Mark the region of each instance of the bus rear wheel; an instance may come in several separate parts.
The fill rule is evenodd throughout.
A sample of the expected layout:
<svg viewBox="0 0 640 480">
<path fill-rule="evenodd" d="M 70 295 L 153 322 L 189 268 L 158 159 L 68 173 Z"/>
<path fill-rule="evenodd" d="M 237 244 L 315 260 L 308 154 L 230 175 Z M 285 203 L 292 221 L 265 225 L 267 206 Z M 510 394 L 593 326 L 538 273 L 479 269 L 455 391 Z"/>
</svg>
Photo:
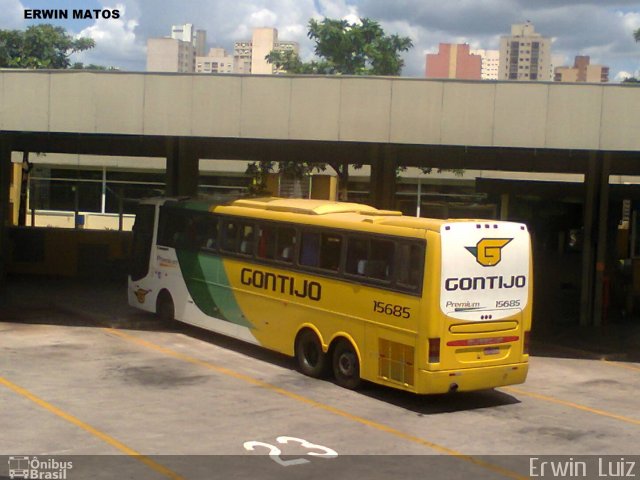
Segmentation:
<svg viewBox="0 0 640 480">
<path fill-rule="evenodd" d="M 328 367 L 327 355 L 323 352 L 321 343 L 316 334 L 312 330 L 306 329 L 300 332 L 296 338 L 295 345 L 295 353 L 299 368 L 302 373 L 308 376 L 316 378 L 321 378 L 326 375 Z"/>
<path fill-rule="evenodd" d="M 162 322 L 169 323 L 174 322 L 175 318 L 175 310 L 174 303 L 171 296 L 168 291 L 162 290 L 158 296 L 156 303 L 156 313 Z"/>
<path fill-rule="evenodd" d="M 362 382 L 360 376 L 360 367 L 357 354 L 351 343 L 345 339 L 339 339 L 333 350 L 332 363 L 334 376 L 337 384 L 345 388 L 354 390 L 360 387 Z"/>
</svg>

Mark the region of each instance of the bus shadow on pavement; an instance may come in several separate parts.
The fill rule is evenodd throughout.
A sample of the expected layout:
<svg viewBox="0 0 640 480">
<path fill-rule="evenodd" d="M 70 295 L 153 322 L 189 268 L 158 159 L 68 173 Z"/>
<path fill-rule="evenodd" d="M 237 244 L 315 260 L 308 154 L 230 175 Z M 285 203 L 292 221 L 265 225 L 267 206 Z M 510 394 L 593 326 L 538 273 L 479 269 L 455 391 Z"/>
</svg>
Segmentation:
<svg viewBox="0 0 640 480">
<path fill-rule="evenodd" d="M 470 392 L 460 392 L 444 394 L 422 395 L 417 395 L 409 392 L 399 391 L 368 383 L 361 393 L 369 397 L 415 412 L 420 416 L 425 415 L 433 415 L 497 407 L 521 403 L 518 399 L 511 395 L 501 391 L 493 389 Z"/>
<path fill-rule="evenodd" d="M 355 393 L 414 412 L 421 416 L 496 407 L 520 403 L 518 399 L 513 396 L 501 391 L 493 389 L 473 392 L 460 392 L 448 394 L 419 395 L 404 391 L 397 390 L 365 381 L 362 387 Z M 267 350 L 261 347 L 195 327 L 178 323 L 175 331 L 197 339 L 288 370 L 300 377 L 291 380 L 291 385 L 299 386 L 307 381 L 323 385 L 334 382 L 331 378 L 323 379 L 312 379 L 299 372 L 295 359 L 286 355 Z"/>
</svg>

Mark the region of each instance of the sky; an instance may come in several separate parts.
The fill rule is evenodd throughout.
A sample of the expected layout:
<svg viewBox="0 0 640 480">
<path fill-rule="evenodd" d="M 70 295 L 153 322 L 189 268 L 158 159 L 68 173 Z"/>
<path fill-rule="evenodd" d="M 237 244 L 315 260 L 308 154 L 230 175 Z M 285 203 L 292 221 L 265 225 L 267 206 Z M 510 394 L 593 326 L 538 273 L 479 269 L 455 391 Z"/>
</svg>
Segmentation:
<svg viewBox="0 0 640 480">
<path fill-rule="evenodd" d="M 72 60 L 136 71 L 145 70 L 147 38 L 169 36 L 172 25 L 191 23 L 197 28 L 206 30 L 208 47 L 222 47 L 232 53 L 234 41 L 249 40 L 254 27 L 273 27 L 278 29 L 279 39 L 299 42 L 301 55 L 304 60 L 313 58 L 313 43 L 306 37 L 309 18 L 342 18 L 353 22 L 365 17 L 379 21 L 386 33 L 411 37 L 414 47 L 403 55 L 405 65 L 403 76 L 424 77 L 425 54 L 437 52 L 439 43 L 468 43 L 473 48 L 498 49 L 500 35 L 509 35 L 511 24 L 531 21 L 539 33 L 552 38 L 552 51 L 555 66 L 572 65 L 575 55 L 590 55 L 592 64 L 602 64 L 610 67 L 610 81 L 615 82 L 629 76 L 640 77 L 640 44 L 633 40 L 633 31 L 640 28 L 640 0 L 233 0 L 0 0 L 0 29 L 22 29 L 42 21 L 24 19 L 24 9 L 52 8 L 71 9 L 111 8 L 120 10 L 120 19 L 76 20 L 71 19 L 50 22 L 64 27 L 74 35 L 92 37 L 97 45 L 91 51 L 73 55 Z"/>
</svg>

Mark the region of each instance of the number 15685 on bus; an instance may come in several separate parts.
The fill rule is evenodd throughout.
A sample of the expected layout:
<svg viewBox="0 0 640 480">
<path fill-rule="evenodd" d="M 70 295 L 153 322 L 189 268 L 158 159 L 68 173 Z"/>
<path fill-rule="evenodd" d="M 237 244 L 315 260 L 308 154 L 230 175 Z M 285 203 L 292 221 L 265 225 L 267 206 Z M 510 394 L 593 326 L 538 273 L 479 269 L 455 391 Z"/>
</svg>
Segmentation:
<svg viewBox="0 0 640 480">
<path fill-rule="evenodd" d="M 390 316 L 405 318 L 410 318 L 410 307 L 399 305 L 391 304 L 380 301 L 373 300 L 373 311 L 377 313 L 381 313 Z"/>
</svg>

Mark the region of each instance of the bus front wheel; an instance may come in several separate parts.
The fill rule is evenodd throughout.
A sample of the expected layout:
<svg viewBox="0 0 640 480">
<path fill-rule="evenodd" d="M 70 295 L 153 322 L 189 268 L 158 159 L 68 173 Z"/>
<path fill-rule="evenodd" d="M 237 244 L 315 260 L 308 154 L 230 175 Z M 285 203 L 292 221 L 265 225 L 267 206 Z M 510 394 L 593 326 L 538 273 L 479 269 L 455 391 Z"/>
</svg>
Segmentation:
<svg viewBox="0 0 640 480">
<path fill-rule="evenodd" d="M 162 322 L 168 323 L 173 322 L 175 318 L 175 310 L 174 303 L 171 296 L 168 291 L 162 290 L 158 296 L 156 303 L 156 313 Z"/>
<path fill-rule="evenodd" d="M 318 378 L 324 377 L 327 372 L 327 355 L 323 352 L 321 344 L 316 334 L 311 330 L 307 329 L 301 331 L 296 338 L 295 345 L 295 353 L 300 370 L 304 374 L 311 377 Z"/>
<path fill-rule="evenodd" d="M 334 376 L 338 385 L 348 389 L 357 389 L 361 384 L 359 359 L 354 348 L 348 340 L 344 339 L 339 339 L 333 350 L 333 355 L 332 359 Z"/>
</svg>

